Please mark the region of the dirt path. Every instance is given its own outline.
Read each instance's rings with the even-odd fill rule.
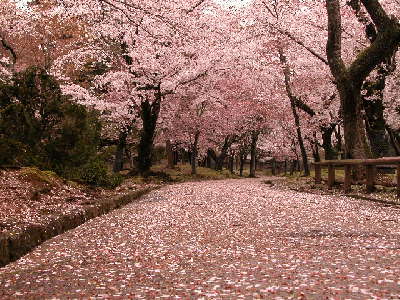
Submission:
[[[228,180],[210,182],[188,183],[167,187],[151,193],[138,202],[99,218],[94,219],[75,229],[46,242],[18,261],[0,269],[0,299],[71,299],[75,298],[114,299],[197,299],[201,298],[224,299],[400,299],[400,209],[342,197],[330,197],[275,190],[258,180]]]

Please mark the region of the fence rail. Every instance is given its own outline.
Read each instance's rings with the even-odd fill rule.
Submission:
[[[377,166],[386,165],[397,165],[397,173],[396,177],[397,181],[397,196],[400,197],[400,157],[383,157],[385,158],[371,159],[355,159],[333,160],[329,160],[318,162],[313,163],[315,171],[315,183],[322,183],[321,168],[325,166],[328,167],[328,179],[327,183],[329,190],[333,187],[335,180],[335,167],[344,166],[345,177],[344,180],[344,192],[351,192],[351,184],[352,180],[351,175],[352,168],[356,166],[365,166],[366,170],[366,188],[368,193],[374,191],[375,187],[376,170]]]

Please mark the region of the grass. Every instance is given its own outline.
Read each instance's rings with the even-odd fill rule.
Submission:
[[[27,180],[39,183],[43,183],[51,185],[53,185],[58,178],[58,177],[55,172],[49,171],[42,171],[39,169],[35,167],[25,167],[21,169],[21,175],[27,179]]]
[[[166,165],[158,165],[153,167],[151,171],[157,172],[161,172],[169,175],[171,179],[175,182],[182,182],[196,180],[218,180],[232,178],[240,178],[238,175],[232,174],[228,170],[218,171],[208,168],[201,167],[197,167],[197,174],[193,175],[191,173],[191,166],[188,164],[179,164],[172,169],[164,167]]]
[[[212,169],[208,168],[201,167],[197,167],[197,174],[193,175],[191,173],[191,166],[188,164],[179,164],[172,168],[167,168],[165,162],[160,164],[156,165],[151,168],[151,175],[146,178],[139,176],[135,176],[128,179],[133,183],[139,184],[148,183],[153,183],[158,184],[162,183],[179,182],[197,181],[204,180],[212,180],[233,179],[244,178],[235,174],[231,174],[229,170],[216,171]],[[245,174],[246,176],[249,174]]]

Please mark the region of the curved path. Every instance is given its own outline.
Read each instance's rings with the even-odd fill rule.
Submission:
[[[348,198],[313,195],[273,189],[259,181],[245,179],[181,184],[167,187],[151,193],[139,201],[102,217],[96,218],[77,228],[46,242],[18,261],[0,269],[0,299],[80,299],[84,298],[103,299],[259,299],[400,299],[400,209]]]

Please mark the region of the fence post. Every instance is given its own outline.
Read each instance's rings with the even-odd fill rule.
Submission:
[[[335,169],[333,164],[329,164],[328,167],[328,189],[332,189],[333,186],[335,181]]]
[[[400,197],[400,164],[397,164],[397,175],[396,173],[397,179],[397,197]]]
[[[345,165],[344,167],[345,171],[344,184],[344,189],[345,193],[347,193],[351,191],[351,165]]]
[[[316,184],[320,184],[322,180],[321,175],[321,165],[317,164],[314,164],[315,178],[315,182]]]
[[[366,189],[369,194],[375,190],[374,183],[374,166],[372,165],[366,165]]]

